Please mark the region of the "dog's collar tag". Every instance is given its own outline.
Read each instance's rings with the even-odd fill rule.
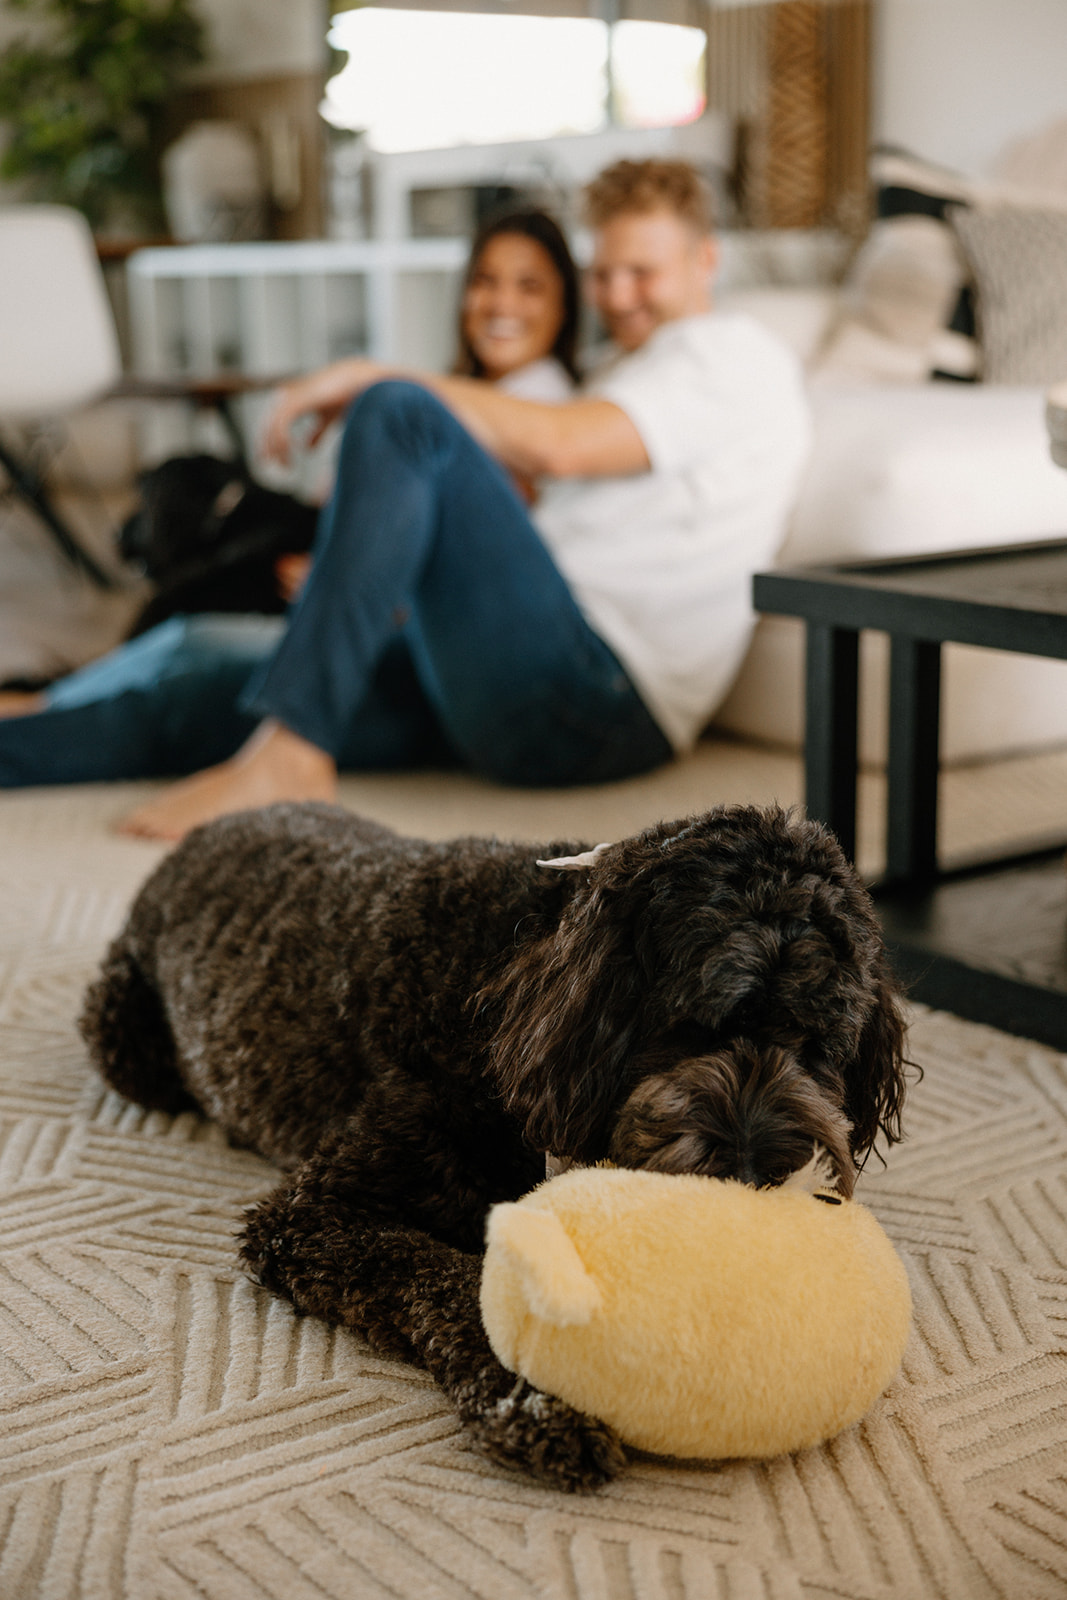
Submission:
[[[226,520],[244,498],[247,492],[247,485],[239,478],[233,478],[222,486],[211,507],[210,515],[220,523]]]
[[[535,863],[541,867],[572,871],[581,870],[593,867],[602,853],[611,848],[611,843],[600,843],[592,849],[577,855],[544,860],[538,859]]]

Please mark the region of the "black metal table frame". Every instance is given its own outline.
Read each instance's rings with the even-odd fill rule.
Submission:
[[[757,611],[799,616],[807,625],[806,678],[805,792],[808,811],[832,827],[850,858],[855,856],[858,749],[859,635],[864,630],[885,631],[890,637],[886,855],[886,884],[926,884],[938,876],[937,827],[942,644],[951,642],[1067,660],[1067,616],[873,587],[868,579],[921,565],[927,570],[967,558],[1013,558],[1033,552],[1067,554],[1067,539],[993,549],[771,572],[756,575],[753,593]]]
[[[850,858],[855,857],[858,749],[859,636],[864,629],[885,631],[890,637],[889,724],[885,875],[872,887],[896,970],[916,999],[1067,1050],[1067,889],[1063,874],[1063,840],[945,872],[939,865],[937,842],[941,647],[950,642],[1067,660],[1067,614],[1059,565],[1067,559],[1067,539],[998,549],[759,574],[753,590],[757,610],[801,617],[807,626],[805,780],[807,810],[834,830]],[[1034,556],[1056,558],[1056,601],[1043,610],[1025,584],[1012,603],[908,591],[904,568],[935,574],[938,563],[1009,562]],[[974,929],[988,923],[992,931],[976,950]],[[1011,914],[1024,901],[1025,934]],[[895,569],[901,570],[902,587],[893,588]]]

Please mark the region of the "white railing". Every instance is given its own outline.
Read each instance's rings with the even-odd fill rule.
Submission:
[[[469,244],[462,239],[428,239],[219,244],[144,249],[133,254],[126,265],[132,363],[139,376],[208,375],[231,371],[256,376],[298,373],[352,353],[437,369],[447,368],[453,356],[459,283]],[[217,424],[204,429],[185,407],[145,407],[143,455],[151,459],[218,442]],[[242,430],[252,446],[266,400],[251,394],[235,404]],[[311,465],[300,476],[315,476]]]

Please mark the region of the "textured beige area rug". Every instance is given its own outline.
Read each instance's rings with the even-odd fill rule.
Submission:
[[[934,1013],[917,1013],[911,1049],[926,1071],[909,1108],[909,1139],[860,1189],[904,1254],[915,1294],[915,1328],[900,1377],[863,1423],[824,1448],[768,1463],[699,1465],[644,1459],[594,1497],[567,1498],[495,1469],[467,1448],[442,1397],[422,1373],[376,1358],[355,1338],[300,1318],[235,1272],[232,1236],[242,1205],[272,1183],[272,1170],[196,1118],[147,1115],[106,1091],[90,1070],[73,1026],[82,989],[135,888],[162,851],[109,833],[107,824],[142,791],[128,787],[0,796],[0,1597],[4,1600],[690,1600],[1052,1600],[1067,1595],[1067,1061],[1054,1052]],[[568,796],[510,795],[458,779],[348,780],[345,801],[410,830],[440,835],[469,830],[536,838],[569,831],[593,840],[726,798],[797,798],[795,761],[713,745],[682,769],[615,789]],[[972,774],[959,788],[954,840],[972,846],[1064,808],[1067,762],[1046,757],[1009,773]]]

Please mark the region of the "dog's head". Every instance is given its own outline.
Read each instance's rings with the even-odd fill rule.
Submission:
[[[734,807],[650,829],[633,839],[547,864],[545,871],[571,868],[575,886],[553,931],[520,947],[494,986],[502,1011],[494,1045],[495,1066],[507,1098],[535,1145],[563,1156],[747,1177],[749,1181],[774,1182],[809,1160],[815,1142],[826,1147],[848,1192],[856,1167],[879,1133],[898,1139],[904,1090],[902,1018],[870,897],[827,829],[777,808]]]
[[[119,531],[119,548],[124,560],[139,563],[148,577],[158,582],[166,580],[173,568],[191,555],[212,547],[217,542],[224,523],[247,493],[251,481],[241,465],[204,454],[172,458],[138,475],[140,505]]]
[[[270,559],[280,553],[308,551],[314,538],[317,511],[292,497],[257,485],[242,464],[203,454],[171,458],[139,475],[140,504],[119,531],[119,550],[124,560],[140,565],[145,575],[160,585],[170,585],[194,570],[199,574],[213,563],[256,553]]]

